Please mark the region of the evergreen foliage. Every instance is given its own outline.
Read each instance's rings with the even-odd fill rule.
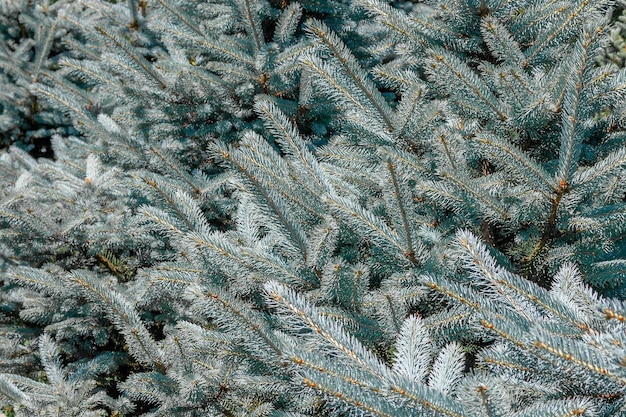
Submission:
[[[624,9],[626,8],[626,2],[621,0],[616,2],[616,8],[613,13],[609,41],[606,50],[605,56],[601,57],[600,63],[604,63],[611,62],[621,67],[624,66],[626,55],[626,42],[624,36],[624,31],[626,28],[626,13]]]
[[[626,413],[626,95],[626,70],[614,59],[620,7],[609,0],[430,0],[418,3],[381,1],[165,0],[119,2],[87,0],[79,2],[1,2],[0,78],[7,91],[0,94],[4,139],[16,145],[0,154],[0,396],[16,416],[317,416],[322,415],[431,416],[619,416]],[[37,136],[50,136],[55,158],[37,158],[18,146]],[[1,23],[18,20],[21,30]]]
[[[4,1],[0,3],[0,82],[4,87],[0,95],[0,146],[4,148],[12,144],[45,156],[51,156],[49,145],[50,137],[54,134],[71,134],[76,132],[63,114],[42,104],[31,90],[31,83],[36,82],[57,83],[55,70],[60,57],[69,52],[63,40],[73,36],[67,31],[62,22],[62,15],[71,8],[75,13],[80,13],[79,9],[65,0],[51,3],[47,1],[34,4],[27,0],[19,1]]]

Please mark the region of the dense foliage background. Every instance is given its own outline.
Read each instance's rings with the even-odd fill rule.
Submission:
[[[373,0],[318,1],[214,0],[43,1],[0,0],[0,402],[10,416],[298,416],[303,415],[618,416],[626,412],[626,135],[625,4],[611,1],[475,0],[396,2]]]

